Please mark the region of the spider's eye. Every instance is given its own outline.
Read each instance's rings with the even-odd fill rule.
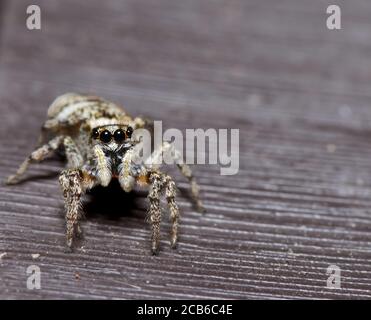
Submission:
[[[131,136],[133,132],[133,128],[132,127],[128,127],[126,130],[126,135],[127,133],[128,138],[131,138]]]
[[[124,141],[125,139],[125,132],[121,129],[117,129],[114,133],[114,138],[117,143],[120,143]]]
[[[97,128],[94,128],[92,131],[92,137],[93,139],[97,139],[99,136],[99,132]]]
[[[106,143],[110,142],[112,138],[112,134],[107,130],[105,130],[101,132],[100,136],[100,140],[105,143]]]

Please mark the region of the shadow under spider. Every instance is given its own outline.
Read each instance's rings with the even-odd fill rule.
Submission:
[[[139,211],[143,212],[143,219],[146,211],[145,207],[139,205],[140,200],[144,200],[147,194],[145,191],[134,190],[128,193],[122,190],[117,180],[113,179],[107,187],[98,186],[88,191],[83,200],[83,211],[85,216],[89,219],[103,216],[110,220],[117,220],[123,217],[130,216],[134,216],[134,211]]]
[[[139,190],[135,189],[128,193],[121,189],[120,185],[117,179],[113,179],[107,187],[98,186],[88,191],[83,200],[83,211],[85,218],[89,219],[92,218],[101,218],[103,217],[109,220],[118,220],[124,217],[133,217],[137,216],[142,219],[146,219],[147,208],[148,204],[146,198],[148,194],[148,190]],[[186,188],[178,188],[179,195],[183,194],[187,198],[191,198],[190,191]],[[168,210],[167,206],[162,204],[164,212]]]

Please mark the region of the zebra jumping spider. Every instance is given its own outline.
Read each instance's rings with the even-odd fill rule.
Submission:
[[[146,161],[139,164],[134,161],[138,155],[138,147],[140,142],[135,139],[133,134],[135,130],[148,126],[148,121],[138,117],[133,119],[120,107],[116,104],[96,96],[90,96],[73,93],[67,93],[57,98],[48,109],[48,118],[44,124],[40,135],[38,147],[32,152],[20,166],[16,174],[9,177],[6,183],[15,184],[27,169],[30,163],[42,161],[53,152],[63,148],[67,163],[67,168],[60,173],[59,182],[64,196],[67,246],[72,249],[74,237],[82,233],[79,221],[82,215],[80,210],[82,197],[87,191],[98,185],[105,187],[109,185],[112,179],[118,179],[121,187],[125,192],[130,192],[136,184],[149,186],[148,201],[149,201],[148,218],[151,225],[151,248],[153,255],[158,252],[160,240],[160,226],[162,215],[160,199],[164,194],[169,208],[172,225],[170,239],[171,247],[175,248],[178,239],[179,210],[176,200],[176,185],[170,176],[160,171],[160,165],[155,161],[148,165]],[[181,158],[180,153],[175,150],[171,144],[165,142],[152,153],[152,159],[156,159],[163,152],[171,150],[174,160],[181,172],[190,182],[192,196],[199,210],[204,210],[199,197],[199,188],[190,169]]]

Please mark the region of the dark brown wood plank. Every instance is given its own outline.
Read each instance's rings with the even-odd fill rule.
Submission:
[[[162,248],[159,256],[149,256],[149,227],[144,221],[146,210],[145,191],[128,196],[116,189],[98,190],[86,200],[85,239],[71,255],[64,252],[63,203],[56,177],[64,165],[57,158],[31,167],[26,182],[15,186],[0,186],[0,254],[6,253],[0,261],[0,298],[112,298],[123,299],[146,298],[371,298],[371,199],[371,110],[370,105],[371,3],[367,0],[358,0],[342,4],[344,18],[342,31],[330,32],[325,25],[327,3],[322,1],[268,0],[170,1],[115,0],[86,2],[46,0],[33,1],[42,8],[42,31],[28,31],[25,25],[25,10],[28,1],[6,1],[2,12],[0,64],[0,102],[2,118],[0,129],[0,181],[12,173],[34,145],[48,105],[56,96],[68,91],[91,92],[124,104],[133,115],[142,114],[164,121],[164,127],[193,128],[240,128],[240,170],[237,176],[221,177],[217,166],[194,166],[208,212],[204,215],[195,212],[184,193],[179,196],[182,210],[181,239],[178,251],[170,250],[165,234],[169,231],[168,221],[164,222]],[[26,267],[37,264],[42,270],[42,290],[26,289]],[[334,263],[342,270],[342,289],[326,289],[326,268]],[[173,169],[168,169],[177,177],[181,191],[188,185]],[[34,260],[31,254],[41,254]]]

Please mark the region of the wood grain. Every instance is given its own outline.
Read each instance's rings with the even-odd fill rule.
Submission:
[[[64,164],[57,158],[32,167],[23,183],[11,187],[0,185],[0,254],[7,253],[0,260],[0,299],[61,299],[212,298],[216,299],[281,298],[371,298],[371,142],[371,74],[369,59],[371,52],[371,3],[367,0],[358,0],[342,4],[343,28],[340,32],[326,30],[326,1],[268,0],[170,1],[118,0],[79,2],[74,1],[34,0],[42,9],[42,31],[28,31],[25,24],[27,1],[1,0],[0,65],[0,180],[4,181],[33,148],[48,105],[56,96],[68,91],[91,92],[124,104],[133,115],[143,115],[164,121],[164,127],[189,128],[240,128],[240,170],[237,176],[220,176],[218,166],[194,166],[195,173],[201,185],[207,214],[201,215],[194,211],[186,196],[187,183],[172,169],[182,192],[179,199],[182,212],[180,247],[175,251],[170,249],[168,241],[169,223],[164,218],[162,249],[158,257],[149,255],[149,228],[144,220],[146,212],[146,193],[125,194],[114,187],[95,190],[86,200],[85,240],[79,243],[74,253],[65,254],[63,208],[57,177]],[[342,289],[326,289],[326,269],[330,264],[341,267]],[[26,268],[33,264],[39,265],[42,273],[41,290],[28,290]],[[31,254],[41,254],[34,260]]]

